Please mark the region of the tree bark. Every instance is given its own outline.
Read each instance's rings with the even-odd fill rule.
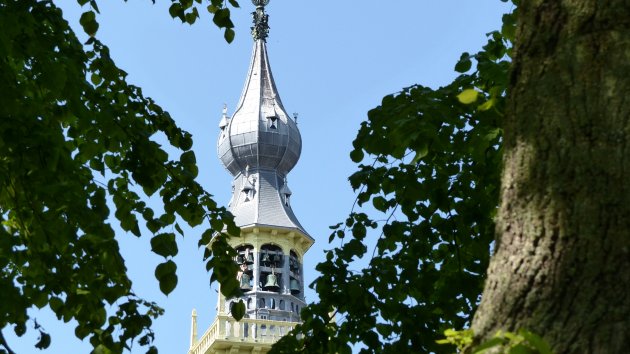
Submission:
[[[499,330],[515,331],[522,328],[541,335],[552,347],[555,353],[627,353],[630,346],[630,99],[630,1],[626,0],[520,0],[514,58],[504,130],[504,168],[501,187],[501,203],[497,218],[497,234],[495,254],[491,261],[482,301],[471,325],[478,339],[491,337]]]

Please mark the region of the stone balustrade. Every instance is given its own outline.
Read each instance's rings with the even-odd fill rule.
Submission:
[[[188,354],[205,354],[208,348],[216,341],[227,341],[235,343],[261,343],[271,345],[292,330],[297,323],[291,322],[244,318],[239,321],[235,321],[231,316],[223,315],[219,315],[207,331],[203,335],[189,350]]]

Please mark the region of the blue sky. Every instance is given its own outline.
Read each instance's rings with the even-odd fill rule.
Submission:
[[[500,27],[501,16],[510,6],[498,0],[461,0],[335,1],[271,0],[268,8],[270,30],[268,49],[272,69],[281,98],[287,111],[300,113],[298,122],[303,141],[302,155],[297,167],[287,176],[292,192],[292,206],[301,223],[317,241],[305,257],[306,284],[316,279],[315,266],[323,257],[323,250],[328,248],[329,226],[343,220],[352,207],[354,194],[346,178],[356,169],[348,156],[355,135],[368,110],[377,106],[384,96],[416,83],[433,87],[445,84],[455,77],[453,66],[463,51],[475,52],[486,42],[485,34]],[[248,0],[240,0],[242,8],[232,12],[237,35],[233,44],[226,44],[221,33],[204,13],[193,27],[169,18],[168,7],[171,1],[159,0],[154,6],[150,0],[101,0],[98,37],[107,44],[116,63],[129,74],[128,81],[138,86],[171,114],[180,126],[193,134],[195,151],[200,170],[199,181],[224,206],[229,200],[231,177],[216,157],[216,142],[222,106],[226,103],[230,115],[239,98],[249,64],[252,41],[249,31],[253,6]],[[167,312],[155,323],[156,343],[161,353],[186,353],[188,349],[191,309],[197,308],[200,336],[214,320],[217,297],[215,284],[211,289],[197,241],[203,229],[186,229],[186,237],[179,240],[180,254],[174,258],[178,265],[179,285],[168,298],[161,294],[153,274],[155,266],[163,260],[150,252],[149,233],[138,240],[130,234],[120,233],[119,240],[136,293],[141,297],[158,302]],[[51,346],[45,354],[88,353],[90,346],[74,338],[74,326],[56,321],[46,310],[38,314],[38,321],[53,337]],[[77,21],[83,9],[75,1],[64,0],[56,2],[77,32],[81,32]],[[4,329],[12,348],[19,353],[35,353],[33,334],[17,339]],[[307,301],[316,300],[315,292],[307,290]],[[144,353],[143,347],[135,346],[132,353]]]

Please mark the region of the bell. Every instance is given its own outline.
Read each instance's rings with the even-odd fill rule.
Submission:
[[[238,264],[242,264],[243,262],[243,258],[240,254],[238,255],[237,255],[236,259],[236,263]]]
[[[268,254],[266,253],[264,254],[263,255],[262,261],[263,265],[268,266],[269,262],[270,264],[270,259]]]
[[[267,275],[267,280],[265,285],[263,288],[264,290],[277,291],[279,290],[279,288],[276,275],[272,273],[272,274]]]
[[[300,293],[300,285],[298,281],[298,280],[292,278],[290,281],[290,290],[293,295],[296,295]]]
[[[244,291],[250,291],[252,288],[250,284],[250,277],[248,274],[244,273],[241,274],[240,283],[240,289]]]
[[[253,254],[252,253],[248,253],[246,257],[246,263],[249,264],[253,264],[254,262]]]

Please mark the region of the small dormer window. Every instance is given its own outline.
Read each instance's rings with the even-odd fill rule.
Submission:
[[[282,198],[285,205],[285,206],[289,206],[290,204],[290,197],[292,193],[287,184],[287,181],[285,176],[284,181],[284,182],[280,190],[280,193]]]
[[[254,195],[254,188],[252,184],[251,185],[249,181],[247,181],[246,180],[245,185],[242,190],[245,195],[245,200],[243,201],[247,202],[253,199]]]
[[[273,116],[269,116],[267,117],[268,121],[268,125],[269,129],[277,130],[278,118],[278,116],[274,115]]]
[[[290,198],[291,194],[284,194],[284,202],[285,206],[289,206],[290,202]]]
[[[245,197],[244,201],[247,202],[253,199],[254,197],[255,191],[255,187],[256,179],[255,175],[250,176],[249,171],[249,165],[247,165],[245,169],[245,172],[243,176],[244,181],[243,182],[243,186],[241,190],[245,195]]]

